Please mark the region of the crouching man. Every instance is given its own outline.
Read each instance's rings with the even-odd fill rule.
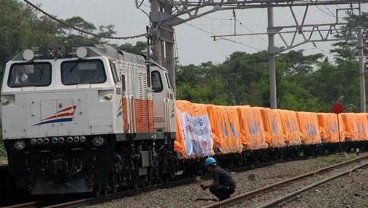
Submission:
[[[216,196],[219,200],[220,201],[230,198],[230,195],[234,193],[236,188],[236,185],[233,179],[229,173],[225,170],[218,166],[217,167],[216,161],[214,158],[210,157],[205,160],[205,166],[210,173],[212,173],[213,181],[213,182],[207,185],[203,184],[201,184],[201,188],[205,191],[208,187],[210,191],[210,192]]]

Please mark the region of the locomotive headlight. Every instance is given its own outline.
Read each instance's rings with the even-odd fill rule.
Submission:
[[[31,139],[30,142],[31,145],[35,145],[37,142],[37,140],[35,139]]]
[[[81,136],[80,138],[80,142],[82,142],[82,143],[86,141],[86,137],[85,136]]]
[[[73,137],[68,137],[67,140],[68,143],[72,143],[73,141]]]
[[[43,143],[45,144],[49,144],[49,139],[48,138],[44,138]]]
[[[94,137],[92,141],[95,146],[102,146],[104,142],[104,141],[103,137],[99,136],[95,136],[97,137]]]
[[[25,142],[21,140],[19,140],[14,143],[14,148],[18,150],[19,151],[24,149],[26,145],[25,146]]]
[[[59,137],[58,141],[60,144],[64,143],[65,139],[63,137]]]
[[[42,138],[38,138],[37,140],[37,144],[39,144],[39,145],[43,143],[43,142]]]
[[[88,54],[88,53],[87,49],[83,47],[79,47],[78,49],[77,47],[76,53],[77,57],[81,59],[85,58]]]
[[[27,61],[30,61],[34,59],[35,55],[33,51],[29,49],[25,50],[24,49],[22,56],[23,54],[23,59]]]
[[[80,141],[80,138],[77,136],[74,137],[74,142],[77,143]]]
[[[59,143],[58,142],[58,138],[54,137],[52,139],[52,143],[55,144]]]

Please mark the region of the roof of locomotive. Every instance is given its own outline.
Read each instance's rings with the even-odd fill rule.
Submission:
[[[74,58],[78,58],[76,54],[76,50],[81,47],[86,48],[88,52],[86,56],[87,57],[106,56],[110,59],[115,60],[120,60],[136,64],[145,64],[145,57],[117,49],[112,46],[105,44],[97,44],[93,46],[53,46],[45,48],[34,48],[30,49],[34,52],[35,60],[54,59]],[[12,61],[25,61],[23,54],[25,50],[13,57]]]

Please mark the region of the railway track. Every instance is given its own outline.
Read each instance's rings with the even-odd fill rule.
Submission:
[[[57,204],[46,206],[44,207],[50,208],[54,208],[75,207],[86,204],[90,204],[99,203],[116,199],[129,196],[135,195],[141,193],[146,192],[160,188],[166,188],[183,185],[191,183],[195,181],[195,178],[191,178],[189,179],[185,179],[169,182],[164,184],[160,184],[147,187],[130,190],[119,192],[115,194],[108,195],[83,199],[68,202]]]
[[[141,193],[146,192],[160,188],[167,188],[175,186],[183,185],[191,183],[195,181],[195,178],[189,178],[191,179],[186,179],[174,181],[163,184],[158,185],[154,185],[149,187],[140,188],[131,190],[123,191],[113,194],[103,196],[86,198],[79,199],[65,202],[56,202],[53,200],[43,200],[19,204],[7,207],[5,208],[16,208],[41,207],[54,208],[75,207],[80,206],[86,204],[92,204],[101,203],[107,201],[129,196],[135,195]]]
[[[38,204],[38,202],[36,201],[32,201],[34,202],[29,202],[15,205],[11,206],[7,206],[4,208],[28,208],[39,207]]]
[[[202,208],[207,208],[230,207],[232,206],[237,207],[260,207],[264,208],[269,207],[275,207],[290,200],[297,195],[301,193],[309,190],[317,186],[346,175],[351,173],[356,170],[368,166],[368,161],[362,164],[356,165],[356,164],[368,159],[368,155],[362,157],[344,162],[331,166],[315,171],[298,176],[273,184],[267,186],[256,190],[235,196],[226,200],[208,205]],[[283,195],[275,199],[275,196],[283,190],[289,193]],[[306,180],[314,180],[318,177],[323,178],[316,182],[306,183]],[[342,169],[344,170],[337,173],[333,173],[331,172],[339,170]],[[259,204],[259,200],[260,201],[264,202]],[[268,200],[263,199],[268,197]],[[323,176],[327,175],[327,177]],[[269,202],[263,203],[267,201]]]
[[[47,207],[51,208],[72,207],[76,207],[87,204],[94,204],[101,203],[112,200],[134,195],[145,192],[161,188],[167,188],[191,183],[195,181],[194,177],[189,179],[186,179],[169,182],[165,184],[147,187],[119,192],[115,194],[97,197],[84,198],[69,200],[71,201],[65,200],[63,202],[57,201],[53,201],[43,200],[21,204],[11,206],[12,208],[33,207]],[[229,206],[232,204],[238,203],[248,198],[248,197],[266,193],[271,190],[279,187],[284,186],[295,181],[301,180],[304,178],[310,177],[342,167],[353,164],[363,160],[368,159],[368,155],[359,158],[341,163],[315,171],[299,176],[292,178],[288,180],[273,184],[260,189],[255,190],[241,195],[236,196],[227,200],[217,203],[212,204],[206,207],[218,207]],[[274,203],[280,203],[279,201]],[[281,198],[281,203],[283,200]]]
[[[6,163],[0,163],[0,170],[5,170],[6,169],[7,171],[8,167],[8,164]]]

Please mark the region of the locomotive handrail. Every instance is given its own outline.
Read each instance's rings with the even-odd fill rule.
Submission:
[[[169,124],[168,120],[169,122],[168,109],[168,99],[166,98],[164,98],[164,114],[165,120],[164,118],[165,127],[165,131],[168,132],[169,132]]]
[[[132,128],[131,130],[134,134],[136,131],[136,117],[135,112],[134,97],[135,96],[131,95],[129,97],[130,108],[131,116],[131,126]]]

